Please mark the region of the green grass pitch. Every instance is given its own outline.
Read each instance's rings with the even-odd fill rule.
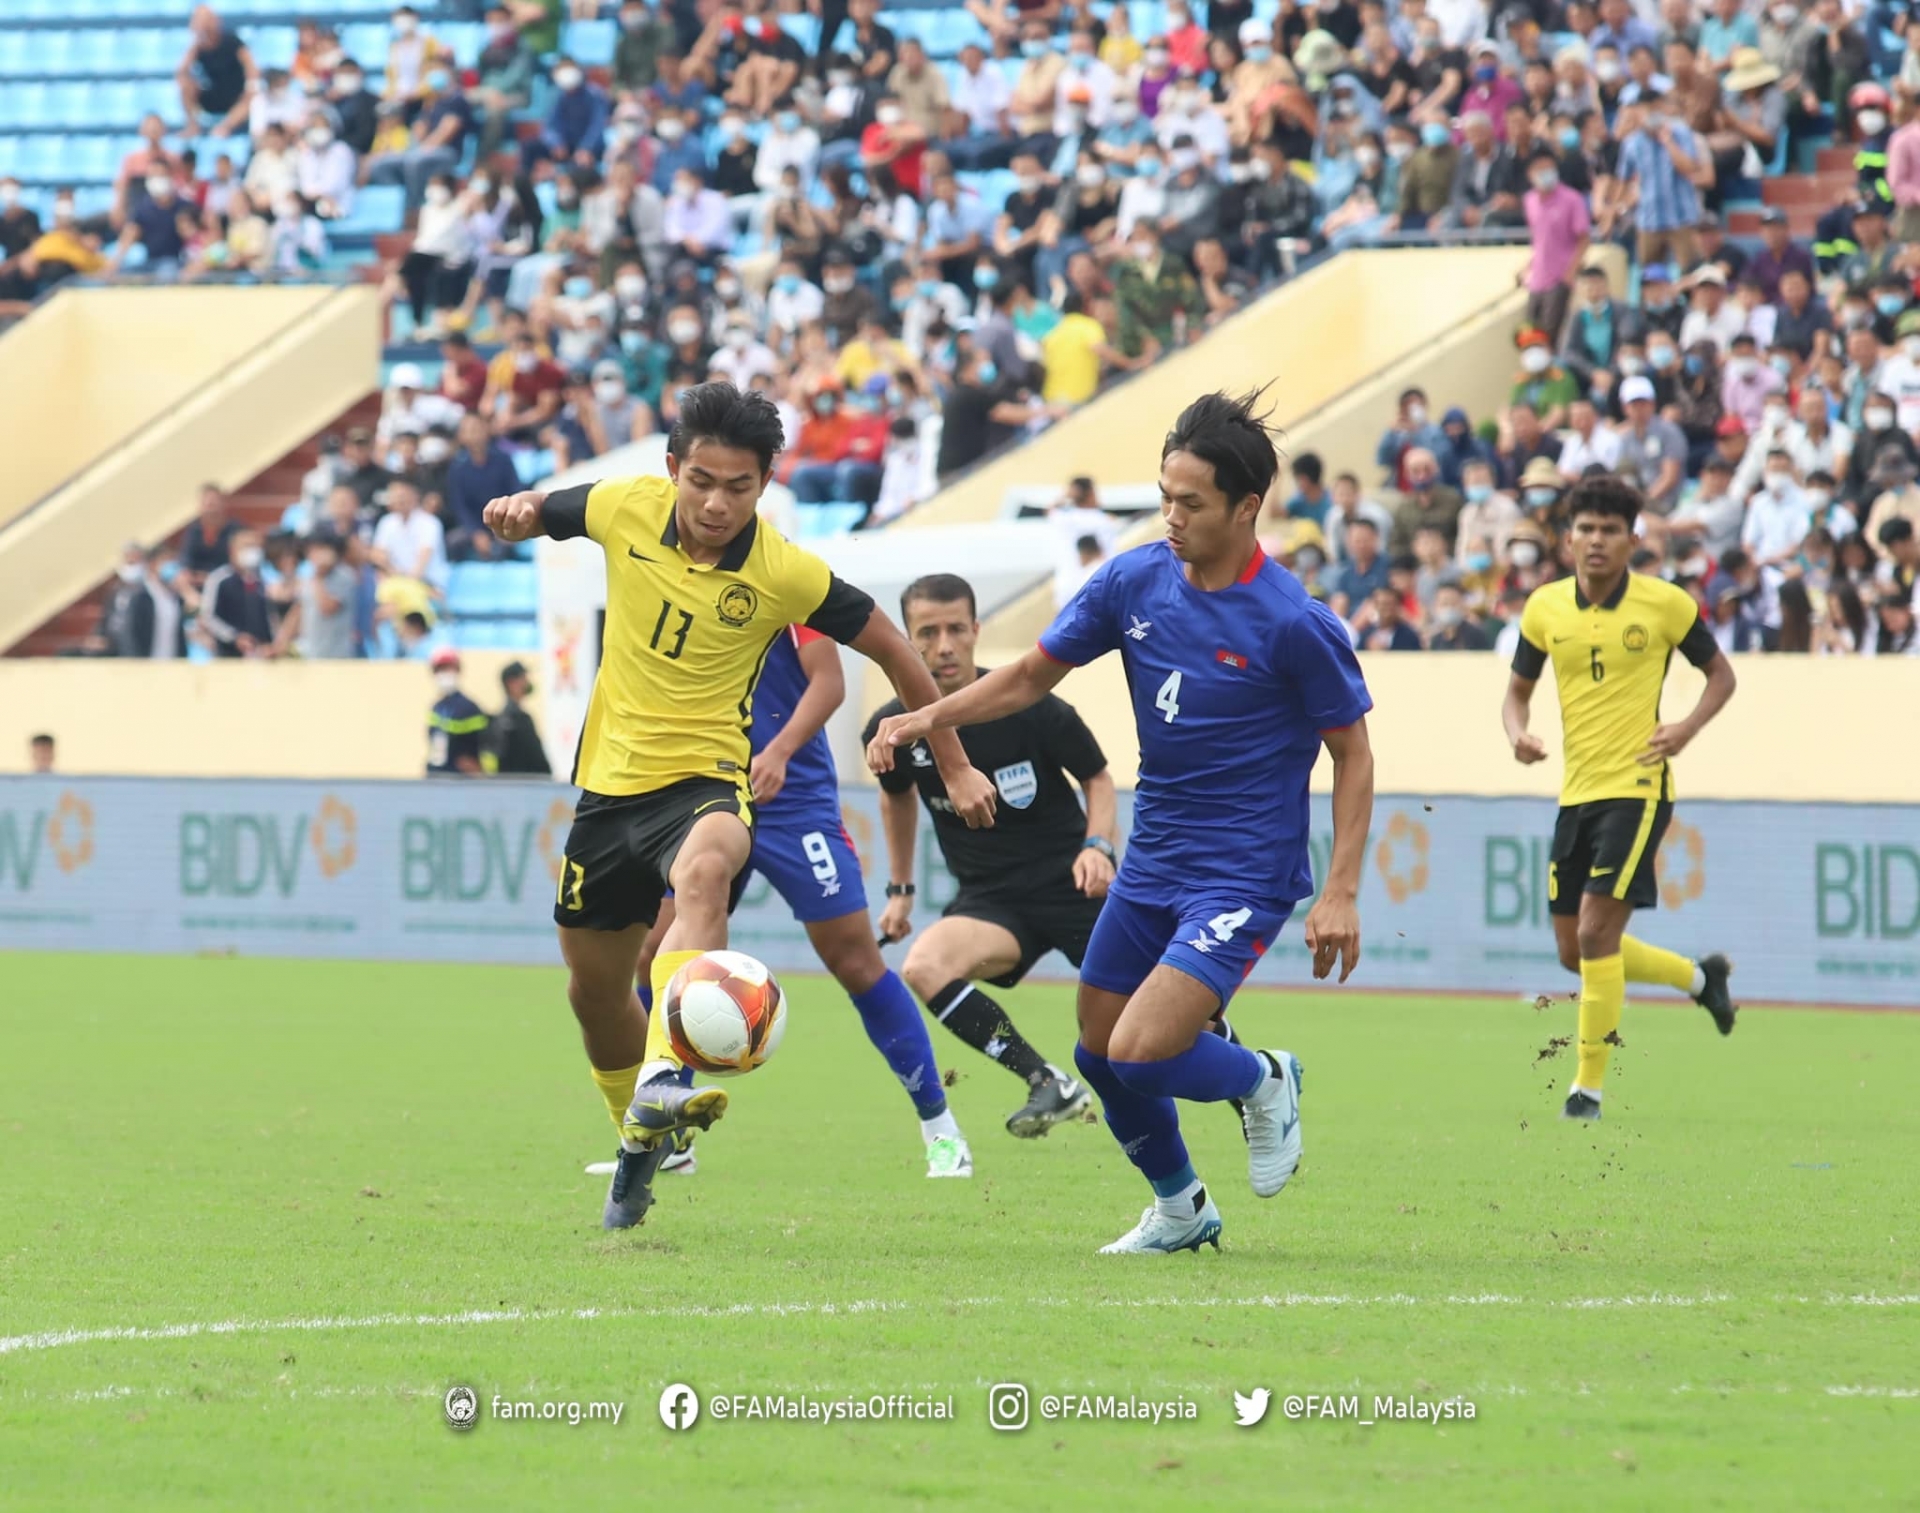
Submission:
[[[1920,1494],[1920,1016],[1751,1010],[1726,1042],[1691,1005],[1630,1004],[1602,1126],[1557,1121],[1569,1060],[1535,1058],[1574,1023],[1571,1003],[1248,993],[1235,1014],[1250,1040],[1293,1048],[1305,1062],[1305,1166],[1282,1197],[1263,1204],[1247,1191],[1241,1141],[1225,1110],[1186,1109],[1189,1142],[1226,1216],[1225,1251],[1157,1259],[1094,1255],[1138,1217],[1145,1191],[1101,1127],[1071,1127],[1028,1145],[1000,1131],[1019,1091],[1011,1078],[934,1032],[978,1166],[973,1182],[927,1182],[912,1113],[831,982],[791,978],[793,1022],[778,1061],[744,1082],[693,1178],[662,1178],[662,1202],[641,1232],[608,1237],[597,1226],[605,1181],[581,1172],[613,1147],[554,971],[247,960],[0,955],[0,1508],[1067,1508],[1812,1508],[1913,1507]],[[657,1402],[673,1381],[708,1392],[952,1395],[955,1422],[661,1424]],[[1287,1394],[1460,1396],[1476,1406],[1471,1423],[1287,1421]],[[1192,1422],[1039,1422],[1042,1394],[1194,1399]],[[625,1403],[619,1425],[489,1420],[491,1396]],[[1024,1029],[1056,1061],[1071,1047],[1069,993],[1037,986],[1010,995]],[[1037,1417],[1023,1433],[988,1428],[987,1387],[1029,1384]],[[483,1421],[451,1432],[441,1403],[453,1383],[477,1389]],[[1273,1391],[1264,1423],[1235,1427],[1232,1392]]]

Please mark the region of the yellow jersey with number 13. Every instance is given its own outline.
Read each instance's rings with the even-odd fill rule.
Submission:
[[[790,543],[755,516],[715,564],[697,563],[681,546],[674,510],[677,489],[669,478],[642,476],[562,490],[546,496],[541,513],[543,527],[554,540],[586,535],[604,548],[607,576],[606,617],[599,665],[576,755],[572,781],[587,792],[609,796],[643,795],[693,777],[717,777],[747,786],[752,693],[771,643],[789,624],[804,624],[846,643],[862,632],[874,607],[871,597],[836,578],[822,560]]]
[[[1517,676],[1536,681],[1548,660],[1552,662],[1562,715],[1564,755],[1563,807],[1608,799],[1674,798],[1671,765],[1643,766],[1638,760],[1660,720],[1660,699],[1672,653],[1677,648],[1695,667],[1704,667],[1719,651],[1690,594],[1664,580],[1629,571],[1605,602],[1588,601],[1571,575],[1533,591],[1524,607],[1512,668]]]

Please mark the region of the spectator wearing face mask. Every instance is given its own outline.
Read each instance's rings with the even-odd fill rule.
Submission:
[[[1778,582],[1781,568],[1796,557],[1813,523],[1793,469],[1791,458],[1784,449],[1776,448],[1767,454],[1761,485],[1747,502],[1739,543],[1761,570]]]
[[[1524,516],[1511,494],[1496,489],[1494,468],[1489,461],[1475,459],[1464,465],[1462,485],[1463,503],[1456,522],[1454,559],[1465,571],[1482,577],[1491,571],[1493,555],[1503,554],[1514,530]]]
[[[1376,450],[1376,461],[1383,469],[1383,480],[1389,487],[1404,489],[1407,483],[1405,460],[1410,452],[1417,449],[1424,450],[1436,458],[1451,456],[1451,449],[1443,429],[1433,422],[1426,393],[1419,388],[1410,388],[1400,393],[1395,421],[1383,434]]]
[[[512,377],[495,395],[494,435],[509,440],[531,441],[557,414],[565,381],[564,371],[548,358],[541,355],[531,332],[523,329],[516,334],[511,345]]]
[[[1878,490],[1862,528],[1862,534],[1883,560],[1890,555],[1884,535],[1885,527],[1894,520],[1905,520],[1920,528],[1920,488],[1915,485],[1915,466],[1907,453],[1894,446],[1884,446],[1876,456],[1869,479],[1870,488]]]
[[[481,775],[488,718],[476,703],[461,691],[461,658],[450,646],[433,651],[429,663],[438,696],[429,713],[427,775],[443,777]]]
[[[1163,250],[1158,227],[1144,220],[1134,227],[1129,244],[1129,257],[1115,265],[1115,297],[1118,313],[1117,348],[1129,358],[1176,349],[1201,333],[1206,314],[1205,304],[1189,270]]]
[[[1449,128],[1444,122],[1428,121],[1420,127],[1421,144],[1403,168],[1399,188],[1399,226],[1405,231],[1420,231],[1426,229],[1430,221],[1445,211],[1451,197],[1456,169],[1460,156]]]
[[[570,59],[562,58],[551,72],[556,92],[539,135],[523,144],[523,158],[529,173],[538,162],[566,162],[587,170],[596,169],[603,150],[612,107],[605,92],[587,78],[583,69]]]
[[[1771,396],[1785,391],[1785,382],[1778,373],[1760,359],[1754,338],[1743,332],[1733,340],[1722,383],[1722,406],[1725,413],[1738,417],[1750,433],[1759,430],[1765,401]]]
[[[1904,312],[1895,324],[1900,346],[1898,352],[1882,363],[1874,380],[1875,391],[1894,400],[1898,428],[1910,434],[1920,427],[1920,308]]]
[[[917,197],[925,191],[924,166],[929,139],[923,128],[909,118],[902,102],[889,94],[877,101],[872,122],[862,131],[859,141],[861,163],[870,179],[882,169],[889,171],[893,182],[906,194]]]
[[[370,154],[378,127],[380,99],[365,87],[365,76],[360,66],[351,59],[344,59],[333,75],[326,97],[326,102],[340,139],[351,149],[358,159]]]
[[[1465,591],[1458,582],[1444,582],[1436,587],[1425,648],[1431,651],[1486,651],[1491,644],[1485,629],[1469,611]]]
[[[403,148],[375,155],[362,166],[363,182],[403,184],[409,216],[416,214],[425,197],[426,187],[434,177],[451,174],[458,166],[474,127],[474,110],[458,87],[449,63],[436,58],[424,72],[418,110]]]
[[[1591,220],[1585,198],[1561,183],[1558,155],[1544,145],[1536,147],[1525,164],[1530,188],[1523,201],[1531,248],[1529,259],[1520,277],[1528,293],[1527,324],[1556,339],[1565,326],[1573,284],[1590,245]]]
[[[189,246],[201,235],[202,227],[197,211],[178,195],[174,180],[166,173],[156,173],[146,181],[146,196],[133,205],[109,264],[117,272],[136,246],[145,250],[145,260],[142,270],[150,276],[167,280],[178,276]]]
[[[1570,405],[1579,392],[1579,385],[1571,374],[1556,362],[1547,332],[1528,326],[1516,335],[1520,371],[1510,391],[1509,405],[1525,404],[1537,415],[1543,430],[1556,431],[1566,424]]]
[[[277,657],[292,651],[303,660],[334,660],[358,657],[360,649],[354,616],[359,573],[345,560],[345,544],[329,531],[321,530],[309,538],[304,548],[308,571],[297,579],[293,601],[281,620],[272,652]]]
[[[273,68],[265,71],[262,86],[255,93],[250,103],[248,116],[249,134],[255,141],[260,140],[269,127],[280,127],[290,140],[297,139],[313,111],[305,89],[294,83],[286,69]]]
[[[1631,310],[1612,299],[1605,269],[1594,265],[1580,271],[1571,321],[1565,326],[1560,352],[1562,365],[1577,376],[1590,380],[1595,371],[1615,366],[1622,345],[1639,340],[1641,323]],[[1556,328],[1535,325],[1552,337]]]
[[[228,563],[209,573],[203,587],[198,629],[210,641],[216,658],[263,658],[269,655],[275,632],[266,589],[261,576],[264,554],[259,533],[244,527],[233,532]]]
[[[1400,499],[1394,509],[1390,549],[1398,554],[1410,550],[1416,533],[1424,529],[1436,530],[1449,553],[1456,541],[1458,520],[1463,504],[1461,493],[1442,481],[1439,460],[1431,450],[1419,447],[1410,449],[1403,458],[1402,469],[1405,480]]]
[[[1014,142],[1009,112],[1012,96],[1008,80],[999,68],[989,63],[985,50],[974,43],[961,49],[959,71],[952,81],[950,107],[942,124],[942,147],[957,170],[971,171],[1005,166],[1010,160]]]
[[[479,137],[478,162],[489,162],[502,145],[511,126],[513,114],[529,107],[538,60],[523,38],[507,4],[490,4],[485,13],[486,39],[475,61],[476,85],[470,97],[482,115]]]
[[[116,572],[116,579],[102,605],[100,621],[83,647],[89,655],[134,659],[169,660],[185,654],[181,638],[182,615],[179,601],[153,569],[159,553],[150,554],[137,543],[128,543]]]
[[[312,205],[315,214],[328,220],[341,218],[351,214],[355,192],[356,166],[353,150],[338,138],[331,124],[317,115],[303,130],[300,148],[295,157],[295,188],[300,197]]]
[[[1627,418],[1618,433],[1620,444],[1615,470],[1639,486],[1653,511],[1664,514],[1671,510],[1685,481],[1688,446],[1681,429],[1657,414],[1654,384],[1642,376],[1624,379],[1619,394]]]

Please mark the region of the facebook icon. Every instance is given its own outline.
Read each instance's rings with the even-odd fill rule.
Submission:
[[[659,1413],[662,1421],[668,1429],[676,1431],[689,1429],[699,1420],[700,1404],[696,1390],[685,1384],[677,1383],[668,1386],[662,1393],[659,1402]]]

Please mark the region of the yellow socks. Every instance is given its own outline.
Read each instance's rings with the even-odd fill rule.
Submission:
[[[641,1072],[641,1080],[648,1080],[664,1070],[678,1073],[683,1063],[672,1051],[666,1025],[666,988],[673,976],[685,965],[704,953],[695,949],[659,953],[652,963],[650,975],[654,1009],[650,1016],[646,1045],[646,1060]]]
[[[1626,982],[1659,985],[1690,995],[1695,992],[1696,963],[1676,953],[1651,945],[1629,936],[1623,936],[1621,944],[1621,957]]]
[[[591,1067],[592,1077],[604,1100],[617,1131],[622,1128],[623,1121],[635,1094],[641,1067],[637,1065],[626,1069],[605,1071]]]
[[[1601,1090],[1612,1049],[1606,1038],[1617,1029],[1623,1013],[1627,975],[1622,954],[1581,961],[1578,1070],[1575,1086],[1596,1096]]]

